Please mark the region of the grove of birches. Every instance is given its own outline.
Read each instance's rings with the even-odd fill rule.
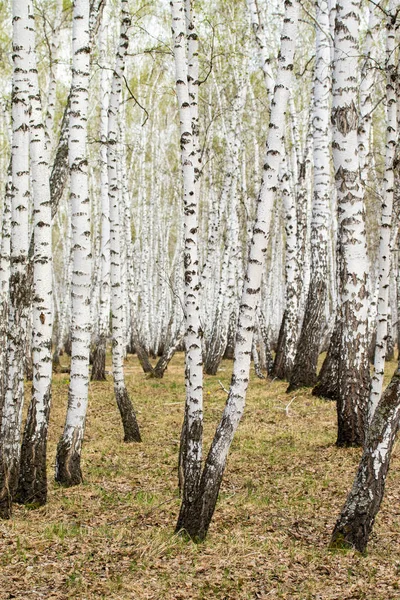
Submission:
[[[170,361],[181,352],[185,375],[176,481],[181,504],[170,532],[200,543],[210,530],[232,443],[244,413],[250,376],[286,382],[288,407],[297,389],[310,388],[316,396],[337,406],[337,448],[360,447],[360,458],[351,489],[343,489],[343,508],[332,521],[330,549],[352,548],[364,553],[382,500],[400,417],[400,365],[384,387],[385,360],[392,359],[400,333],[400,241],[399,48],[400,2],[396,0],[215,0],[15,0],[1,3],[0,168],[1,172],[0,327],[0,518],[12,520],[15,505],[45,506],[50,478],[66,489],[84,481],[85,429],[90,382],[111,380],[120,417],[121,441],[133,450],[146,443],[136,399],[129,391],[123,365],[134,354],[147,378],[168,379]],[[217,377],[223,358],[230,366],[231,376],[224,407],[207,452],[203,442],[204,375]],[[53,380],[61,371],[69,377],[64,426],[53,463],[46,457]]]

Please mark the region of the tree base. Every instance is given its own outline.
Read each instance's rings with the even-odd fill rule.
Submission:
[[[225,463],[220,465],[215,459],[215,455],[210,450],[195,498],[194,502],[189,502],[184,498],[182,502],[175,532],[189,536],[195,542],[201,542],[205,540],[215,509],[222,480],[225,467]]]
[[[18,483],[19,465],[19,461],[18,459],[13,462],[11,462],[6,466],[1,460],[0,467],[0,519],[9,520],[12,515],[12,503]]]
[[[329,382],[327,381],[319,381],[313,389],[312,391],[312,395],[328,400],[337,401],[338,392],[337,387],[333,381]]]
[[[74,435],[72,440],[66,440],[62,437],[59,442],[57,447],[56,464],[55,481],[65,487],[71,487],[82,484],[83,480],[80,463],[81,459],[81,453],[75,448]]]
[[[115,386],[115,396],[122,420],[124,432],[124,441],[128,443],[131,442],[142,442],[140,432],[133,406],[125,386],[121,387]]]
[[[47,503],[47,476],[46,467],[47,445],[47,427],[50,401],[49,396],[46,400],[46,421],[38,432],[36,429],[36,407],[30,406],[21,450],[21,455],[19,479],[15,502],[22,504],[29,504],[41,506]]]

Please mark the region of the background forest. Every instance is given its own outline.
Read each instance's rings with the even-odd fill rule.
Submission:
[[[398,29],[400,4],[395,0],[258,1],[14,0],[0,3],[1,33],[0,156],[2,212],[0,258],[0,523],[3,571],[0,598],[361,598],[399,598],[396,449],[395,442],[400,416],[400,371],[396,361],[400,289],[399,260]],[[390,461],[394,466],[380,515]]]

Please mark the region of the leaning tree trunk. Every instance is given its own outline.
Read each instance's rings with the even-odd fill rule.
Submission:
[[[186,531],[191,538],[201,540],[205,538],[214,512],[230,446],[244,410],[245,398],[249,380],[251,353],[257,305],[259,300],[264,257],[266,253],[268,236],[278,179],[279,164],[282,158],[285,115],[293,66],[294,48],[298,15],[298,3],[286,0],[278,73],[272,106],[263,178],[257,205],[257,215],[252,237],[246,276],[240,306],[237,329],[233,372],[229,394],[221,421],[218,426],[202,473],[200,482],[192,497],[183,495],[181,509],[176,529]]]
[[[28,268],[28,258],[29,240],[28,233],[30,182],[29,147],[29,52],[34,49],[29,47],[29,30],[33,13],[31,2],[24,0],[13,0],[12,6],[13,18],[13,54],[12,111],[12,195],[11,218],[11,244],[10,255],[11,267],[9,287],[10,294],[8,318],[7,364],[5,375],[5,391],[0,440],[0,516],[8,519],[11,515],[12,501],[18,484],[22,411],[24,396],[24,360],[29,307],[31,298]]]
[[[183,335],[178,332],[173,340],[170,340],[169,344],[165,346],[162,353],[153,369],[152,376],[159,379],[163,378],[164,374],[167,369],[168,365],[181,344],[182,343]]]
[[[300,387],[315,385],[317,378],[317,365],[323,331],[327,298],[328,262],[328,236],[330,187],[330,154],[329,149],[330,137],[329,133],[330,67],[330,48],[328,35],[329,27],[329,14],[327,0],[318,0],[316,10],[316,61],[314,81],[313,112],[314,191],[311,225],[311,278],[302,326],[289,385],[288,392]]]
[[[360,464],[351,490],[334,529],[330,545],[334,548],[355,548],[361,552],[365,551],[375,518],[379,510],[384,494],[386,479],[393,447],[398,429],[400,417],[400,364],[390,383],[383,394],[376,408],[370,424],[364,449]]]
[[[69,145],[70,133],[69,129],[71,122],[71,118],[70,113],[73,96],[73,92],[72,88],[74,83],[72,80],[71,88],[64,111],[59,138],[57,146],[53,165],[50,176],[51,203],[52,205],[52,217],[54,218],[63,195],[64,189],[68,180],[68,176],[70,171],[69,154]],[[90,0],[89,40],[86,48],[90,48],[100,23],[105,4],[104,0]]]
[[[125,385],[123,361],[125,348],[123,330],[123,301],[124,297],[121,293],[121,270],[120,213],[121,185],[118,179],[118,173],[117,164],[118,118],[122,89],[122,79],[128,46],[128,39],[127,32],[130,25],[130,19],[128,11],[128,0],[121,0],[121,28],[119,44],[116,59],[116,64],[113,74],[108,115],[108,137],[107,144],[108,188],[110,208],[110,270],[111,292],[112,354],[114,385],[114,390],[123,425],[125,442],[140,442],[141,438],[135,413]]]
[[[73,265],[71,289],[71,371],[67,412],[64,430],[57,447],[55,477],[57,482],[66,486],[76,485],[82,482],[82,474],[80,465],[88,398],[89,376],[89,364],[91,317],[90,312],[91,273],[92,267],[90,227],[90,206],[88,184],[87,153],[87,124],[90,65],[89,8],[87,0],[75,0],[73,12],[71,105],[74,109],[70,111],[69,134],[70,198],[71,197]]]
[[[19,481],[16,499],[19,503],[45,504],[47,499],[47,476],[46,472],[47,436],[51,398],[52,358],[53,295],[52,284],[52,245],[51,206],[49,180],[49,139],[46,135],[43,119],[36,60],[34,18],[29,31],[31,49],[29,74],[31,79],[30,86],[31,117],[30,124],[31,177],[34,204],[33,209],[34,220],[33,225],[34,244],[33,265],[32,364],[33,371],[32,384],[32,394],[22,444]]]

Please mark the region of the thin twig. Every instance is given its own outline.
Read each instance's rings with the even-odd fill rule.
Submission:
[[[289,416],[289,409],[292,403],[297,397],[298,396],[294,396],[286,406],[285,409],[286,415]]]
[[[220,386],[225,393],[229,395],[229,392],[224,386],[220,380],[218,380],[218,382]]]

